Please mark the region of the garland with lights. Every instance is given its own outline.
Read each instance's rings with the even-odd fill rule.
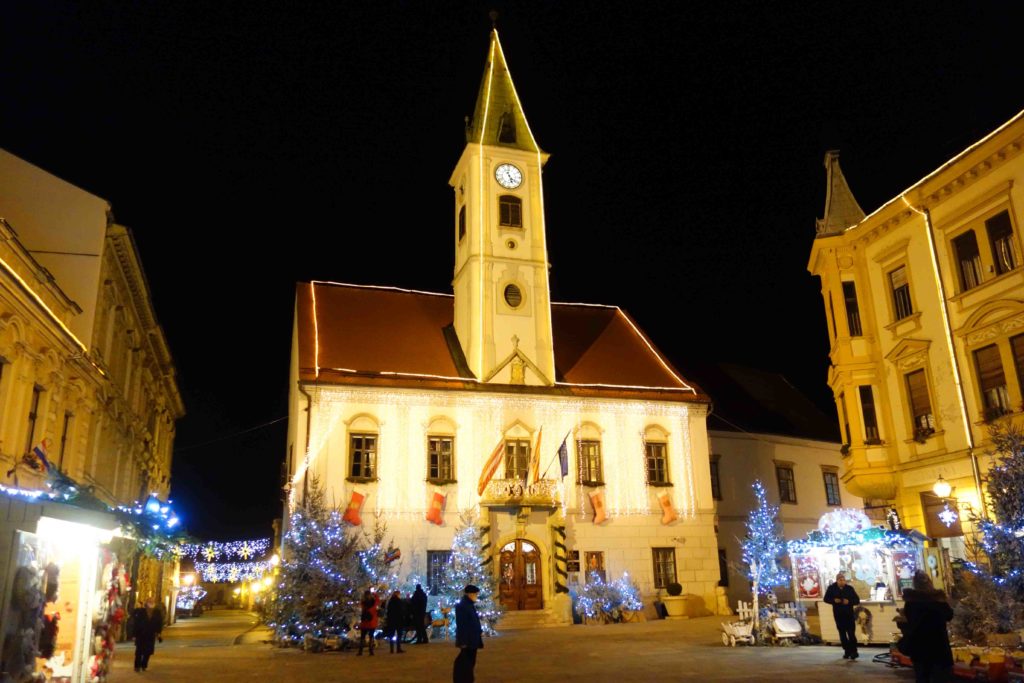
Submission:
[[[270,562],[257,562],[209,563],[195,562],[195,571],[201,575],[203,581],[210,583],[226,582],[231,583],[258,580],[262,578],[270,568]]]
[[[212,563],[222,558],[226,561],[235,558],[244,561],[251,561],[256,557],[262,556],[270,549],[271,539],[267,538],[260,538],[222,542],[211,541],[203,543],[180,544],[173,549],[176,556],[203,560],[208,563]]]
[[[599,620],[605,623],[621,622],[625,611],[640,611],[643,606],[638,587],[630,579],[628,573],[624,573],[620,579],[606,584],[598,572],[592,572],[588,577],[588,582],[579,593],[577,604],[577,611],[588,620]]]

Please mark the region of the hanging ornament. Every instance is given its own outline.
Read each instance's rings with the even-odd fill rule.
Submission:
[[[590,499],[594,509],[594,515],[593,524],[599,524],[607,520],[606,511],[604,501],[604,495],[603,491],[597,491],[589,494]]]
[[[434,492],[432,498],[429,509],[426,516],[426,520],[436,525],[441,526],[443,523],[443,517],[442,515],[446,497],[438,492]]]
[[[361,508],[366,496],[358,492],[353,491],[351,499],[343,516],[343,520],[357,527],[362,524],[360,513]]]
[[[678,519],[678,515],[672,505],[669,494],[665,493],[658,496],[658,500],[663,513],[661,520],[662,525],[667,525]]]

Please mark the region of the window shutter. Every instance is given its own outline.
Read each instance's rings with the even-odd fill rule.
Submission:
[[[915,417],[922,415],[931,413],[930,402],[924,370],[918,370],[907,375],[906,380],[912,415]]]
[[[975,351],[975,355],[982,392],[1006,385],[998,347],[994,344]]]

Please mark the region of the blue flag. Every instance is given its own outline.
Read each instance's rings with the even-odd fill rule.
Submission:
[[[566,443],[567,442],[568,434],[558,450],[558,455],[561,472],[561,477],[564,478],[568,473],[568,455]]]

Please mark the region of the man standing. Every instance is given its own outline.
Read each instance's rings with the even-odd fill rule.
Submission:
[[[474,683],[474,672],[477,650],[483,647],[481,623],[474,604],[478,597],[480,589],[474,585],[470,584],[464,587],[464,596],[455,607],[456,627],[456,645],[460,651],[454,662],[453,675],[453,683]]]
[[[853,607],[860,602],[859,597],[853,587],[847,584],[844,573],[840,572],[836,577],[836,581],[828,587],[824,597],[824,602],[832,604],[834,617],[844,651],[843,659],[857,660],[858,656]]]
[[[428,640],[426,625],[427,595],[418,583],[410,601],[411,613],[411,617],[416,630],[415,644],[426,644]]]

